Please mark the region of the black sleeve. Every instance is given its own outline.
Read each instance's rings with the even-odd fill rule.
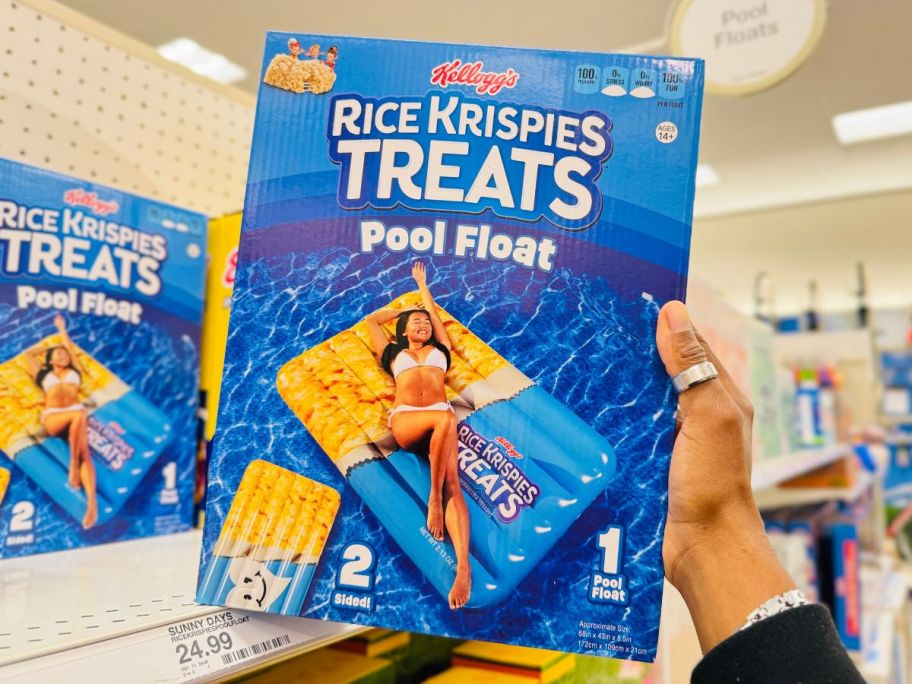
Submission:
[[[694,669],[691,679],[692,684],[708,684],[736,682],[740,684],[814,684],[819,683],[844,684],[865,684],[863,679],[849,657],[837,634],[834,624],[826,607],[821,605],[808,605],[789,610],[761,621],[747,629],[736,633],[712,649]]]

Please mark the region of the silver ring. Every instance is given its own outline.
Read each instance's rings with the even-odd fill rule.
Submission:
[[[693,366],[680,373],[672,378],[672,383],[677,393],[681,393],[694,386],[711,379],[717,378],[719,374],[714,364],[708,361],[704,361]]]

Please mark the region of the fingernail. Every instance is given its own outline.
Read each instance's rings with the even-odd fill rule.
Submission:
[[[670,303],[666,308],[666,318],[669,326],[672,332],[680,332],[692,329],[692,325],[685,305],[679,302],[675,301]]]

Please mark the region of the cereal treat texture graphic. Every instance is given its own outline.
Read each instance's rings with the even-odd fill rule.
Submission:
[[[318,60],[299,60],[295,57],[285,54],[274,56],[268,67],[263,82],[270,85],[297,93],[312,92],[316,94],[325,93],[332,89],[336,78],[335,72],[323,62]]]

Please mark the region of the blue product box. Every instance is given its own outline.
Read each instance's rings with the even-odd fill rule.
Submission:
[[[0,449],[6,457],[0,460],[0,498],[0,559],[186,530],[192,521],[197,418],[200,331],[205,265],[206,220],[205,216],[88,182],[0,159]]]
[[[831,609],[838,633],[846,648],[858,651],[861,647],[862,601],[860,594],[861,587],[859,571],[860,563],[857,528],[854,523],[837,521],[830,524],[825,530],[821,542],[821,555],[819,559],[825,584],[821,586],[821,598]]]
[[[655,657],[663,579],[661,554],[676,400],[654,345],[659,306],[685,294],[704,72],[699,60],[268,33],[266,42],[207,504],[198,600],[243,608],[456,637],[650,661]],[[619,87],[616,74],[644,74],[635,87]]]

